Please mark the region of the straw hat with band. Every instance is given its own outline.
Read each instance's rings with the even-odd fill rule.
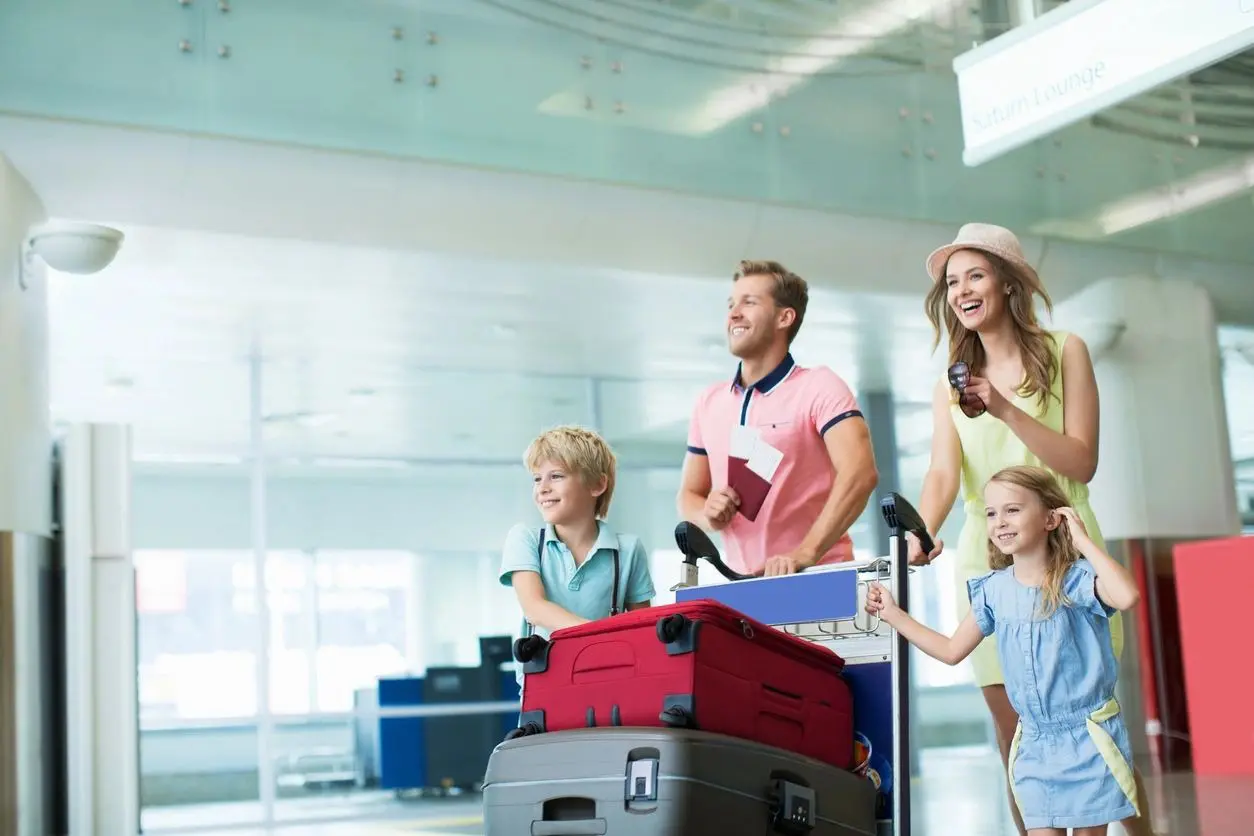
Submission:
[[[1001,226],[982,223],[967,223],[960,228],[953,243],[938,248],[929,255],[926,264],[928,273],[935,283],[944,277],[948,260],[956,252],[962,250],[976,250],[995,255],[1017,268],[1028,283],[1031,291],[1047,298],[1047,294],[1036,270],[1025,258],[1021,244],[1013,232]]]

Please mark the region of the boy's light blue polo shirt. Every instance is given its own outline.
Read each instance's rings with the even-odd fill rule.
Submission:
[[[534,571],[540,575],[547,599],[570,612],[591,620],[608,617],[610,613],[613,572],[613,549],[619,550],[619,609],[625,609],[626,605],[650,601],[656,594],[649,567],[648,555],[638,536],[617,533],[604,521],[598,521],[598,538],[583,565],[576,566],[570,549],[546,525],[543,560],[539,560],[540,523],[530,526],[518,523],[509,532],[505,541],[499,580],[502,585],[512,586],[512,573],[516,571]],[[536,626],[535,633],[547,637],[548,631]],[[522,679],[521,666],[517,666],[519,683]]]

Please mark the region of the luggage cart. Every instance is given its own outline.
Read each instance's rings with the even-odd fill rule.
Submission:
[[[909,646],[905,639],[864,609],[867,588],[874,581],[886,584],[902,608],[908,610],[908,550],[905,532],[915,533],[930,552],[930,538],[916,510],[895,492],[880,501],[881,513],[890,530],[890,556],[819,567],[793,575],[768,578],[746,578],[726,569],[711,546],[694,548],[691,540],[704,542],[702,535],[682,523],[675,536],[687,559],[683,581],[674,588],[677,602],[713,598],[751,617],[807,639],[828,644],[846,660],[845,676],[854,694],[855,728],[869,746],[868,774],[878,784],[877,825],[880,836],[911,836],[910,808]],[[733,582],[703,586],[697,583],[696,557],[707,558]]]

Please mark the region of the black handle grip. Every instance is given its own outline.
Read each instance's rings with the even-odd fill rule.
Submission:
[[[749,579],[754,576],[741,574],[732,570],[722,561],[720,553],[708,536],[700,527],[685,521],[678,524],[675,530],[676,545],[685,556],[687,562],[694,562],[698,558],[703,558],[710,562],[723,577],[733,581]]]
[[[922,549],[925,554],[930,553],[934,548],[934,543],[923,520],[915,508],[895,491],[880,500],[881,514],[889,528],[895,532],[906,532],[914,534],[919,540]]]

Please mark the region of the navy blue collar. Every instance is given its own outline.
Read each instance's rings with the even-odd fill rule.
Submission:
[[[762,394],[767,394],[782,382],[786,378],[796,365],[791,353],[787,353],[784,358],[778,366],[750,387]],[[738,364],[735,375],[731,383],[733,391],[743,390],[742,371],[742,364]]]

